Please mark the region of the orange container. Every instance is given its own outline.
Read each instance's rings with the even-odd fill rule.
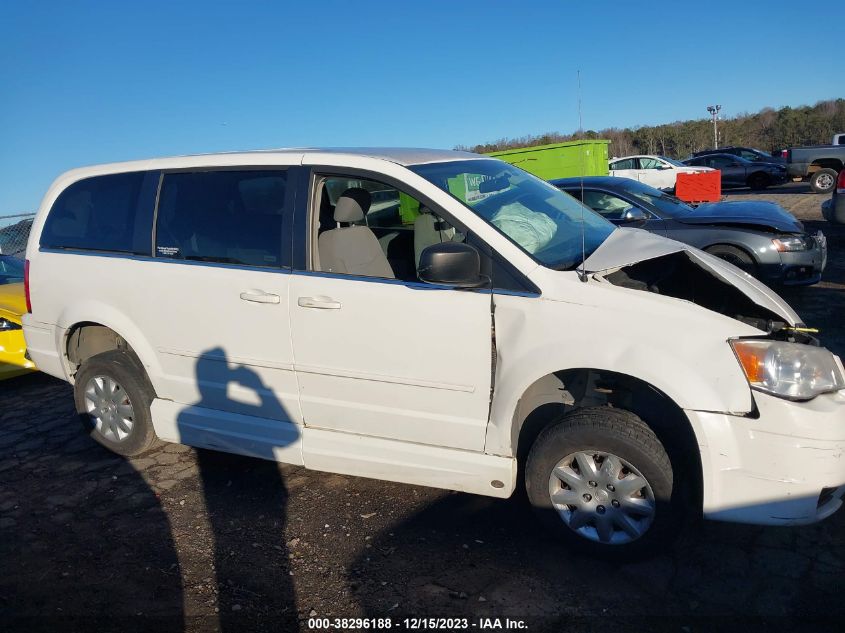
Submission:
[[[686,202],[692,203],[717,202],[721,199],[721,173],[718,169],[713,171],[687,174],[682,173],[677,175],[675,196]]]

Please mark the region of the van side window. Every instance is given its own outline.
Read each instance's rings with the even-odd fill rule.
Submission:
[[[41,235],[40,246],[50,248],[65,248],[149,255],[154,201],[159,172],[132,172],[87,178],[71,185],[60,194],[51,208]]]
[[[287,187],[287,172],[283,170],[257,170],[165,173],[160,191],[156,227],[156,257],[277,268],[286,266],[290,246],[283,241],[283,219],[292,207],[293,187]]]

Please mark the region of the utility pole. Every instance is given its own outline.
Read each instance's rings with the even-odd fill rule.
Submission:
[[[717,122],[718,114],[721,109],[721,105],[711,105],[707,107],[707,111],[711,114],[713,123],[714,133],[714,149],[718,149],[718,143]]]

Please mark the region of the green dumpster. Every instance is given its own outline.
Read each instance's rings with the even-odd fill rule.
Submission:
[[[573,141],[493,152],[487,154],[516,166],[545,180],[556,178],[587,176],[608,176],[608,146],[611,141],[590,139]]]

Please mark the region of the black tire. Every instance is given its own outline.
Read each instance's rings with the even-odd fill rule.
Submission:
[[[150,405],[155,396],[154,391],[139,360],[130,352],[114,350],[102,353],[85,360],[75,377],[74,394],[76,408],[84,427],[94,440],[115,453],[126,456],[134,456],[142,453],[153,447],[157,440],[151,420]],[[88,413],[91,402],[86,397],[85,391],[91,380],[97,377],[108,377],[120,386],[132,407],[132,426],[126,436],[119,440],[110,438],[97,429],[96,420]]]
[[[836,185],[838,173],[836,170],[828,168],[823,168],[813,173],[809,181],[812,192],[823,194],[831,193]]]
[[[758,173],[753,174],[748,178],[747,185],[753,190],[757,191],[766,189],[770,185],[770,180],[768,176],[764,173]]]
[[[550,425],[539,435],[531,449],[525,468],[526,488],[530,502],[540,521],[574,551],[616,560],[630,560],[653,554],[656,548],[664,548],[680,529],[686,506],[678,486],[673,484],[673,471],[668,454],[652,430],[635,414],[626,410],[607,407],[582,408],[566,415]],[[638,538],[621,543],[602,542],[583,535],[569,526],[552,503],[550,488],[552,473],[561,460],[577,452],[594,452],[598,454],[611,454],[629,463],[644,477],[653,492],[654,510],[651,523]],[[599,530],[587,527],[593,531],[598,539]]]
[[[740,248],[729,245],[719,244],[705,248],[707,252],[730,263],[753,276],[756,276],[756,264],[753,258],[747,252]]]

